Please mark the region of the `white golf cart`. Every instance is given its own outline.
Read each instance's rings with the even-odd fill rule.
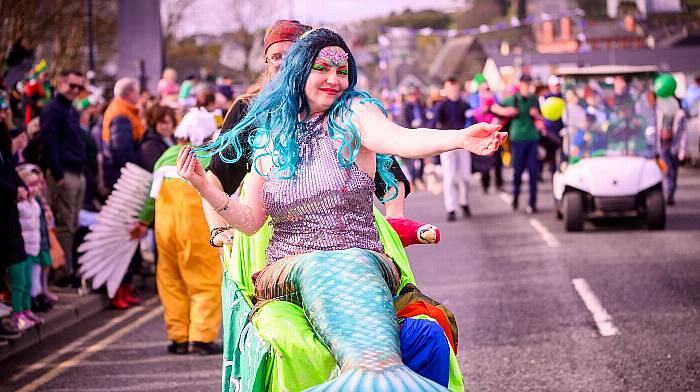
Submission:
[[[561,161],[553,179],[553,191],[557,218],[563,219],[567,231],[582,231],[586,220],[597,217],[620,216],[636,216],[644,220],[650,230],[664,230],[666,217],[663,189],[663,174],[656,159],[655,105],[650,93],[657,71],[656,67],[608,66],[562,69],[557,73],[563,78],[562,93],[566,102],[566,107],[562,119],[565,125],[562,131],[563,141]]]

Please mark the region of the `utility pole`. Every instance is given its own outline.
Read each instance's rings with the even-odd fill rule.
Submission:
[[[522,20],[526,19],[527,15],[527,0],[517,0],[517,18],[521,20]]]
[[[93,22],[93,0],[86,0],[87,12],[87,27],[88,49],[88,68],[87,77],[90,84],[94,84],[95,72],[94,49]]]

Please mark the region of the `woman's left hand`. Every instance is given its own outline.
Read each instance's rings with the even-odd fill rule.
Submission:
[[[220,233],[215,236],[212,242],[218,247],[225,245],[223,244],[229,245],[229,246],[233,244],[234,232],[233,228]]]
[[[465,149],[478,155],[490,155],[496,152],[502,143],[507,139],[508,135],[506,132],[497,132],[501,129],[501,125],[484,123],[482,122],[473,125],[465,129],[465,136],[462,141],[462,147]]]
[[[205,170],[195,155],[191,153],[192,149],[190,146],[184,146],[178,154],[177,164],[178,174],[179,175],[189,181],[200,194],[207,183]]]

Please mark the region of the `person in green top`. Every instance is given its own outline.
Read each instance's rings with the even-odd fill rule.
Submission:
[[[198,83],[197,75],[189,75],[181,85],[178,98],[181,106],[189,107],[194,106],[195,102],[195,98],[192,91],[194,86]]]
[[[534,123],[536,118],[540,116],[537,99],[532,92],[532,79],[530,75],[524,74],[520,77],[519,90],[515,95],[503,99],[500,104],[494,104],[491,109],[495,114],[505,117],[510,117],[510,134],[512,161],[514,172],[512,209],[517,210],[521,184],[521,179],[524,169],[528,170],[530,187],[529,204],[526,211],[530,214],[537,212],[536,202],[537,198],[537,181],[539,177],[540,165],[537,157],[540,134]]]

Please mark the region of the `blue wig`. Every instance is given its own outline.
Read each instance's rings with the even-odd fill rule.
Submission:
[[[253,160],[254,168],[256,160],[266,155],[272,158],[274,175],[284,178],[293,178],[299,161],[298,129],[301,122],[307,120],[310,114],[310,106],[304,91],[305,85],[313,64],[318,54],[324,47],[337,46],[341,48],[348,54],[349,84],[347,90],[327,109],[329,134],[332,139],[341,141],[337,159],[342,167],[347,168],[353,164],[361,146],[359,134],[351,120],[354,113],[349,105],[356,98],[361,104],[370,103],[379,107],[386,116],[386,111],[378,100],[371,97],[368,93],[355,90],[357,79],[357,68],[353,55],[340,35],[328,29],[320,28],[307,32],[288,51],[278,75],[252,100],[246,115],[234,128],[223,134],[212,143],[200,150],[208,150],[210,155],[218,153],[224,162],[231,163],[241,160],[244,150],[240,143],[240,137],[249,126],[255,128],[257,132],[251,132],[246,142],[250,145],[252,151],[259,151]],[[377,171],[385,184],[384,201],[394,199],[398,193],[397,181],[389,169],[392,162],[391,156],[377,154]],[[236,154],[232,157],[226,157],[222,152],[231,145]],[[306,113],[306,118],[299,120],[299,113]]]

